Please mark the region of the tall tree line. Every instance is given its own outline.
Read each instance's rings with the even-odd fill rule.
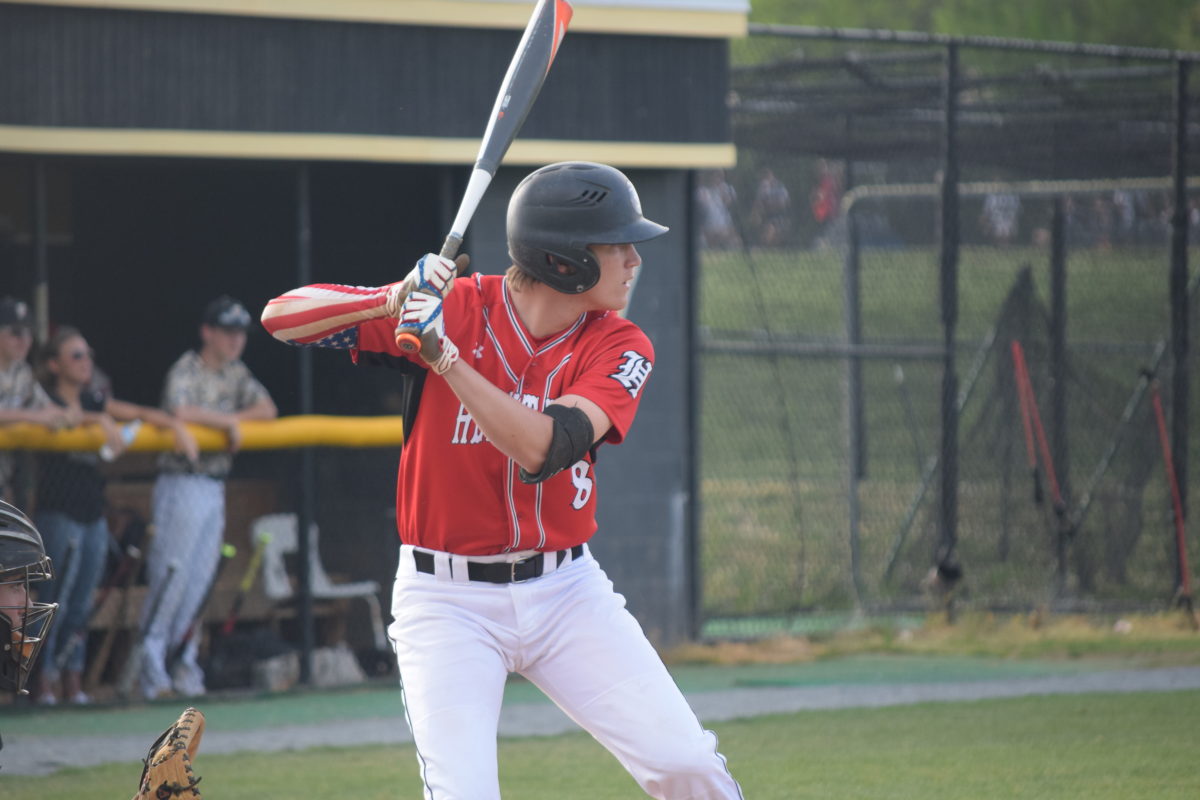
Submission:
[[[959,35],[982,35],[1058,41],[1098,43],[1186,50],[1200,49],[1200,3],[1195,0],[852,0],[751,0],[751,20],[755,22],[839,27],[892,29]]]

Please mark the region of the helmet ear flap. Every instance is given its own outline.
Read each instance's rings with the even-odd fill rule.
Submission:
[[[564,294],[579,294],[591,288],[598,282],[600,273],[599,263],[593,253],[587,248],[577,249],[547,246],[533,246],[511,247],[510,252],[516,265],[533,278]]]
[[[579,258],[572,258],[559,254],[547,252],[546,257],[549,270],[553,273],[562,281],[564,286],[569,283],[588,282],[592,271],[592,258],[589,250],[581,251]]]
[[[578,271],[575,266],[551,253],[545,253],[548,267],[551,271],[565,280],[568,280]]]

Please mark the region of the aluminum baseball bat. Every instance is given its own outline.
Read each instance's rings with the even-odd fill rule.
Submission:
[[[543,84],[564,37],[573,12],[568,0],[539,0],[528,23],[498,92],[467,187],[450,230],[440,251],[442,257],[452,259],[457,255],[467,228],[500,163],[528,114]],[[421,342],[411,327],[399,326],[396,332],[396,343],[401,350],[411,353],[419,352]]]

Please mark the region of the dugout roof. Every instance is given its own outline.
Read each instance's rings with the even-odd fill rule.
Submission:
[[[1027,175],[1056,179],[1170,175],[1179,64],[1191,65],[1200,54],[1143,49],[969,37],[947,37],[884,31],[855,31],[751,24],[751,36],[730,77],[736,143],[758,149],[863,162],[940,162],[945,151],[947,52],[956,49],[959,69],[956,126],[958,154],[968,177],[1017,178]],[[1200,154],[1200,76],[1191,76],[1185,95],[1188,151]]]
[[[449,164],[472,164],[489,108],[534,5],[533,0],[69,0],[0,1],[0,153],[376,161]],[[734,157],[726,105],[729,39],[745,32],[748,5],[738,0],[577,0],[568,38],[506,163],[518,165],[579,157],[631,167],[683,168],[732,165]]]

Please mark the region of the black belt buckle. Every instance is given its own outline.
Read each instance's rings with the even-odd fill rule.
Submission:
[[[541,552],[526,559],[510,562],[510,583],[520,583],[540,577],[544,571],[543,562],[544,556]],[[522,576],[518,577],[517,569],[528,564],[531,568],[532,574]]]

